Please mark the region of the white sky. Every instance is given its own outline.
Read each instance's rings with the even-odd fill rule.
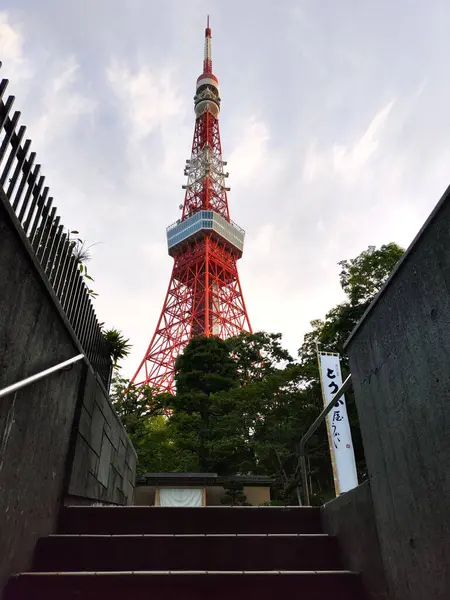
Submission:
[[[219,77],[222,97],[221,132],[224,159],[228,161],[231,217],[248,232],[239,271],[252,328],[283,333],[286,346],[295,354],[312,319],[319,318],[343,297],[338,280],[338,260],[354,257],[368,246],[394,241],[407,247],[448,185],[450,166],[450,88],[447,65],[450,54],[450,5],[447,0],[338,0],[230,0],[226,2],[199,0],[0,0],[0,44],[1,76],[10,78],[9,92],[15,94],[22,117],[65,225],[78,231],[90,243],[97,242],[89,268],[99,297],[94,302],[100,320],[123,331],[135,346],[124,366],[124,373],[131,376],[141,360],[155,328],[170,277],[172,260],[167,254],[165,228],[179,217],[178,205],[183,202],[183,168],[192,143],[195,82],[202,69],[203,41],[206,13],[211,13],[214,73]]]

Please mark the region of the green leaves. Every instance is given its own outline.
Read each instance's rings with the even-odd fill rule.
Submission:
[[[298,429],[280,422],[281,413],[284,408],[283,419],[290,424],[294,415],[288,407],[290,400],[302,393],[300,389],[300,368],[281,344],[281,335],[259,332],[254,334],[244,334],[224,341],[213,337],[194,337],[176,363],[177,394],[169,404],[173,413],[169,420],[176,432],[176,444],[185,451],[197,452],[200,471],[215,471],[222,475],[233,475],[237,473],[259,473],[273,475],[279,479],[282,488],[292,475],[281,473],[287,462],[296,454],[295,444],[299,442]],[[275,431],[278,435],[277,446],[278,458],[273,450]],[[283,459],[280,467],[280,455]]]
[[[342,267],[340,278],[341,287],[347,295],[349,301],[352,305],[365,304],[374,297],[390,274],[398,261],[404,253],[403,249],[395,243],[390,243],[378,249],[374,246],[370,246],[357,257],[353,259],[340,261],[338,264]]]
[[[376,249],[373,245],[353,259],[341,261],[340,283],[348,299],[329,310],[323,319],[318,319],[311,322],[312,330],[304,336],[304,340],[299,352],[299,358],[305,383],[308,389],[321,401],[319,370],[316,353],[317,343],[321,349],[330,352],[338,352],[341,356],[344,377],[349,364],[344,352],[345,342],[375,296],[381,288],[403,253],[403,249],[393,242]],[[326,467],[330,460],[325,435],[325,427],[316,434],[317,442],[316,450],[310,443],[310,455],[313,485],[318,489],[327,492],[326,480],[323,476],[326,472]],[[347,409],[351,426],[353,442],[359,475],[362,479],[366,473],[364,453],[353,392],[349,391],[346,395]]]
[[[72,253],[78,265],[78,269],[83,278],[94,283],[94,280],[88,273],[87,267],[86,263],[91,259],[91,254],[90,250],[95,244],[88,245],[80,237],[74,240],[69,237],[72,235],[79,235],[78,231],[75,230],[67,232],[67,237],[71,246]],[[88,295],[93,299],[99,295],[95,291],[87,286]]]
[[[196,471],[196,455],[191,452],[183,452],[176,443],[174,432],[164,412],[168,394],[157,394],[148,386],[137,387],[120,377],[116,374],[112,386],[111,399],[115,409],[125,428],[137,452],[137,474],[149,472]]]
[[[263,332],[257,332],[252,334],[244,333],[232,338],[227,339],[226,342],[232,356],[237,364],[239,380],[243,386],[251,380],[261,380],[266,376],[280,368],[294,362],[289,353],[281,346],[281,334],[274,334]]]
[[[103,330],[103,336],[109,353],[113,361],[113,366],[117,368],[118,361],[128,356],[132,347],[129,343],[129,339],[125,339],[122,333],[115,329],[110,329],[108,330]],[[89,289],[89,293],[95,294],[96,293]]]
[[[318,380],[318,369],[316,355],[316,346],[317,342],[326,351],[343,353],[345,342],[372,300],[379,291],[403,253],[403,249],[393,242],[378,248],[371,246],[354,259],[340,261],[339,264],[342,268],[340,275],[341,285],[347,296],[347,301],[336,306],[328,311],[324,319],[318,319],[311,322],[312,330],[305,335],[303,343],[299,351],[299,357],[306,376],[310,380]]]
[[[225,494],[223,498],[221,499],[221,503],[225,505],[238,506],[247,506],[250,504],[246,502],[247,499],[243,491],[243,483],[231,479],[224,483]]]
[[[291,504],[297,502],[296,489],[300,481],[299,441],[323,407],[316,351],[317,342],[325,351],[336,351],[342,355],[344,372],[347,364],[342,350],[349,334],[403,252],[396,244],[389,244],[377,249],[370,247],[353,260],[341,261],[341,283],[348,300],[330,309],[323,318],[313,321],[295,360],[282,346],[281,334],[262,332],[241,335],[225,340],[214,337],[197,337],[192,339],[177,360],[175,367],[176,395],[159,395],[147,387],[136,389],[130,384],[115,396],[115,405],[137,450],[139,472],[201,471],[214,472],[230,477],[231,482],[236,474],[268,475],[275,480],[272,492],[272,501]],[[334,496],[334,489],[326,428],[325,423],[308,442],[309,470],[315,502],[320,503]],[[351,391],[346,397],[359,474],[364,477],[365,463],[354,399]],[[120,332],[111,330],[104,334],[117,360],[128,354],[129,345]],[[233,484],[227,494],[227,503],[246,503],[241,490]]]
[[[175,379],[177,391],[177,396],[196,391],[208,395],[212,393],[233,387],[236,383],[237,377],[237,365],[231,356],[227,343],[219,338],[199,336],[192,339],[178,358],[175,365]]]
[[[217,458],[217,454],[214,450],[215,434],[215,425],[220,414],[214,400],[216,394],[230,390],[238,384],[237,364],[230,354],[229,348],[226,342],[216,337],[208,337],[200,336],[192,339],[177,360],[175,367],[175,378],[177,393],[171,400],[169,404],[172,414],[169,420],[176,433],[177,445],[184,451],[197,454],[199,470],[207,472],[214,471],[221,459]]]

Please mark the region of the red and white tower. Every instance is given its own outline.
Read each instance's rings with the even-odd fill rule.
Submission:
[[[228,175],[224,170],[219,129],[220,96],[217,77],[212,73],[211,48],[211,31],[208,18],[205,39],[203,73],[198,77],[194,102],[196,118],[191,157],[186,161],[185,172],[187,183],[182,187],[186,190],[181,219],[167,228],[168,253],[174,258],[174,265],[167,293],[157,327],[144,358],[131,381],[136,385],[147,384],[161,391],[174,391],[174,366],[176,358],[191,338],[197,335],[214,335],[224,338],[251,331],[237,270],[237,260],[243,255],[244,231],[230,220],[227,196],[228,189],[225,182]]]

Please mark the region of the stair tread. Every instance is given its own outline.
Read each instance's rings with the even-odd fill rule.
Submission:
[[[74,506],[62,508],[57,533],[123,534],[132,533],[159,533],[163,534],[206,533],[322,533],[320,509],[316,507],[228,507],[224,506],[212,507],[161,507],[145,506],[113,507]]]
[[[361,579],[358,573],[343,568],[336,537],[323,532],[320,511],[318,507],[195,507],[183,508],[136,506],[128,507],[74,506],[63,508],[56,533],[37,541],[32,570],[12,576],[7,587],[5,600],[96,600],[100,597],[117,600],[132,596],[134,600],[148,600],[149,594],[156,600],[175,600],[181,596],[186,600],[207,600],[213,596],[216,600],[248,600],[249,595],[257,595],[259,600],[273,600],[275,596],[327,599],[331,590],[334,600],[361,600]]]
[[[67,535],[62,536],[56,535],[39,539],[37,544],[32,567],[34,571],[126,571],[199,570],[209,571],[296,570],[321,570],[340,569],[342,565],[336,538],[326,535],[218,535]]]
[[[59,571],[49,572],[39,571],[35,572],[31,571],[24,572],[14,575],[13,577],[55,576],[116,576],[120,575],[141,576],[170,575],[235,575],[239,574],[246,575],[262,575],[266,574],[273,575],[313,575],[351,575],[358,576],[358,573],[350,570],[341,569],[339,570],[163,570],[111,571]]]
[[[333,600],[362,600],[361,580],[357,573],[344,570],[320,571],[290,571],[280,570],[258,571],[175,571],[72,572],[40,573],[24,573],[10,579],[4,600],[96,600],[106,598],[110,600],[122,600],[127,597],[136,600],[146,600],[150,597],[156,600],[176,600],[182,596],[185,600],[209,600],[212,596],[216,600],[248,600],[250,595],[257,596],[259,600],[272,600],[277,596],[294,597],[303,600],[313,597],[317,600],[327,600],[332,592]]]
[[[320,511],[320,507],[308,506],[287,505],[283,506],[266,506],[262,505],[252,506],[238,506],[217,505],[213,506],[201,506],[183,507],[192,510],[230,510],[240,510],[244,511],[260,509],[263,510],[273,510],[271,511],[291,509],[298,511]],[[86,510],[87,509],[97,509],[101,510],[106,509],[118,509],[125,510],[140,509],[144,508],[150,510],[168,510],[179,511],[180,507],[137,505],[118,506],[120,505],[103,505],[99,506],[87,505],[65,505],[64,509]]]
[[[70,533],[63,534],[60,533],[56,534],[51,534],[45,539],[77,539],[100,538],[104,539],[111,538],[134,538],[138,539],[145,538],[212,538],[250,538],[254,537],[261,538],[318,538],[329,539],[334,537],[332,535],[324,533],[191,533],[187,534],[181,533],[172,533],[166,534],[150,533],[110,534]]]

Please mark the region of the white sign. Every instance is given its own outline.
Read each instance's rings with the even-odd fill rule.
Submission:
[[[343,395],[327,416],[327,423],[336,493],[338,495],[356,487],[358,483],[354,452],[344,396]],[[328,405],[342,384],[339,354],[319,352],[319,358],[320,372],[324,405]]]
[[[163,488],[165,487],[159,489],[159,505],[166,507],[182,507],[191,506],[199,507],[203,505],[203,489],[199,488]]]

